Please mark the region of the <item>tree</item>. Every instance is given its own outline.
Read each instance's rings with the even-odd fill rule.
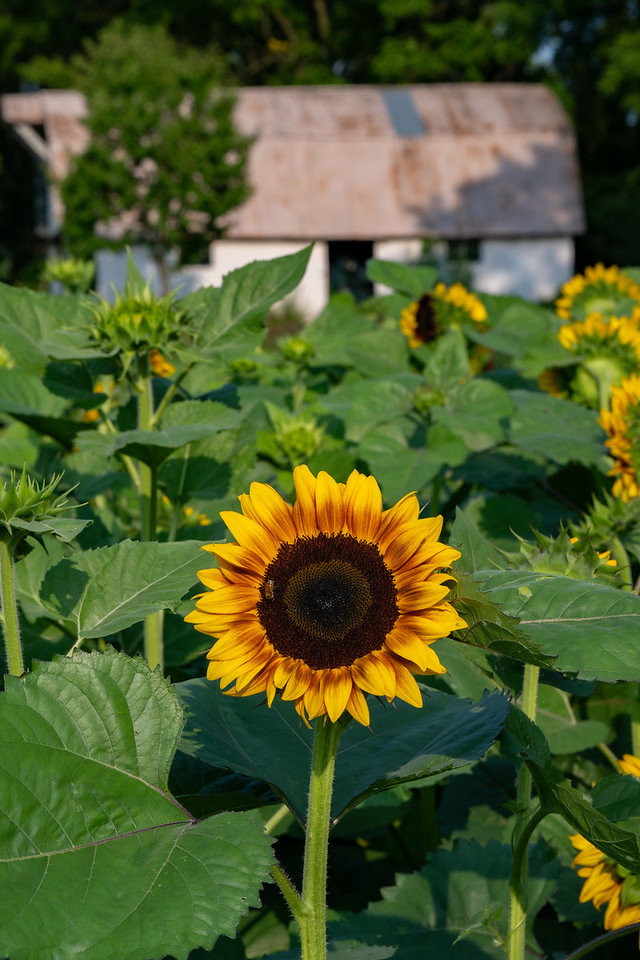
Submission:
[[[208,51],[178,45],[161,26],[128,25],[117,19],[100,32],[96,41],[85,41],[84,52],[73,57],[67,69],[57,61],[39,65],[39,75],[85,92],[89,107],[88,126],[91,136],[89,148],[75,160],[72,171],[61,186],[66,212],[62,238],[71,253],[85,257],[101,246],[142,242],[150,244],[166,291],[168,287],[167,251],[177,247],[186,260],[201,255],[207,244],[221,234],[220,218],[249,195],[244,169],[251,140],[236,133],[232,120],[233,96],[225,89],[221,58]]]

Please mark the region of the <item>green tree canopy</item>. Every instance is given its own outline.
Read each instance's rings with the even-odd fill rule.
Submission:
[[[161,266],[168,248],[179,247],[184,256],[199,255],[206,244],[220,234],[219,217],[248,197],[245,167],[250,140],[237,134],[232,123],[233,96],[224,88],[225,78],[221,57],[208,48],[198,49],[177,44],[161,26],[147,26],[116,20],[102,30],[96,41],[86,40],[83,52],[74,56],[68,65],[56,60],[35,64],[31,73],[50,85],[72,87],[85,93],[89,106],[88,126],[92,137],[87,151],[77,158],[72,171],[61,187],[66,210],[63,236],[71,252],[85,257],[107,242],[150,244]]]

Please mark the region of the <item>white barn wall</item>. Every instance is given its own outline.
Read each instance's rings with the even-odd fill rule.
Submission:
[[[517,295],[533,301],[546,301],[555,297],[561,287],[574,273],[574,243],[571,237],[495,240],[483,240],[480,244],[480,259],[472,265],[474,288],[479,291],[499,295]]]

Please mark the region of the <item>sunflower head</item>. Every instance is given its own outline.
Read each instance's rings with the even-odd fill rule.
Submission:
[[[196,609],[185,618],[200,631],[217,638],[209,653],[208,676],[239,697],[264,692],[270,706],[276,695],[292,702],[304,721],[327,714],[333,722],[346,711],[365,726],[370,722],[366,693],[423,705],[413,674],[439,674],[445,671],[430,645],[456,629],[467,626],[447,600],[451,575],[447,570],[460,553],[438,541],[443,518],[420,518],[417,498],[411,493],[385,511],[376,479],[353,471],[344,485],[322,471],[315,477],[305,465],[294,469],[295,502],[292,507],[268,484],[252,483],[249,495],[240,496],[242,513],[225,512],[221,515],[236,542],[208,547],[219,566],[198,573],[208,591],[197,598]]]
[[[461,283],[454,283],[450,288],[439,282],[432,292],[426,293],[417,301],[412,303],[401,312],[400,328],[408,340],[411,347],[430,342],[452,327],[459,327],[471,323],[478,326],[483,326],[487,319],[487,313],[483,304],[476,295],[467,290]]]
[[[592,313],[584,320],[563,325],[558,332],[558,338],[562,344],[576,358],[577,364],[563,373],[568,379],[568,393],[575,401],[596,409],[607,405],[611,387],[636,371],[640,364],[640,329],[635,321],[628,317],[611,317],[606,321],[600,313]]]
[[[607,317],[629,312],[640,304],[640,285],[616,266],[606,268],[599,262],[594,266],[587,267],[584,274],[577,274],[562,286],[560,297],[555,302],[556,314],[563,319],[575,318],[580,321],[592,313],[598,312]]]
[[[616,477],[612,491],[614,495],[624,501],[632,500],[640,496],[640,375],[634,375],[622,380],[618,386],[613,386],[611,390],[610,409],[601,409],[600,414],[600,422],[608,437],[606,444],[615,463],[609,475]]]
[[[607,856],[582,836],[578,834],[570,837],[572,845],[579,851],[572,861],[572,866],[577,869],[578,875],[585,879],[579,898],[581,903],[592,901],[597,909],[607,903],[604,921],[605,930],[615,930],[631,924],[640,922],[640,876],[623,867]],[[640,758],[626,753],[618,764],[621,772],[635,776],[640,776]]]

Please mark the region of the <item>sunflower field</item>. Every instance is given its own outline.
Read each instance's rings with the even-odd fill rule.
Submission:
[[[368,278],[388,292],[361,302],[337,292],[312,322],[279,334],[277,307],[302,281],[311,249],[228,273],[220,287],[157,299],[129,257],[126,285],[110,303],[89,292],[91,268],[79,261],[49,265],[59,295],[0,285],[0,592],[6,676],[0,698],[0,957],[6,960],[244,960],[364,960],[617,959],[638,955],[640,897],[640,268],[592,266],[566,284],[553,305],[475,293],[459,283],[445,284],[434,266],[368,261]]]

